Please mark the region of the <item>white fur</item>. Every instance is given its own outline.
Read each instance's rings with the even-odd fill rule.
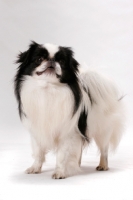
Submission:
[[[89,138],[94,138],[95,141],[101,153],[101,156],[98,170],[102,169],[107,171],[108,167],[107,159],[108,149],[111,145],[114,149],[117,147],[121,137],[122,136],[124,115],[122,102],[118,100],[120,96],[116,88],[111,81],[97,73],[92,71],[79,73],[79,82],[81,89],[84,84],[84,87],[89,88],[90,93],[93,98],[93,103],[92,105],[85,91],[82,89],[83,98],[78,110],[74,116],[73,115],[74,100],[73,95],[70,89],[66,84],[62,84],[57,81],[51,82],[50,83],[51,77],[38,78],[34,77],[26,76],[22,86],[21,97],[23,108],[26,117],[23,116],[23,122],[29,130],[31,134],[33,150],[35,161],[31,167],[25,172],[30,173],[40,173],[42,165],[45,159],[45,154],[50,150],[55,150],[57,154],[57,162],[55,172],[52,178],[64,178],[80,170],[79,165],[82,151],[83,141],[77,125],[80,114],[84,106],[88,112],[87,127],[87,134]],[[56,77],[52,78],[56,80]]]
[[[56,45],[48,43],[47,42],[44,46],[48,51],[50,55],[50,56],[52,59],[54,55],[59,51],[59,47]]]

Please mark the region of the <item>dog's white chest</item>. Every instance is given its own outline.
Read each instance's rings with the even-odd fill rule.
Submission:
[[[70,89],[65,86],[61,87],[61,86],[54,85],[37,81],[30,77],[29,77],[24,81],[21,92],[21,97],[23,110],[26,116],[26,121],[28,121],[28,128],[33,132],[37,132],[41,134],[44,134],[44,132],[51,135],[55,134],[65,126],[65,125],[72,116],[73,106],[72,99],[72,95]]]

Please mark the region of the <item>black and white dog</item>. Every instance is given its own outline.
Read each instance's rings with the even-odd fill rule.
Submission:
[[[89,71],[85,71],[81,70],[78,63],[74,58],[72,48],[58,46],[51,44],[42,45],[32,42],[30,45],[28,50],[19,54],[17,62],[19,65],[15,78],[15,92],[18,103],[19,112],[21,120],[28,129],[31,135],[33,153],[35,160],[32,166],[26,170],[26,173],[40,173],[46,154],[49,150],[55,150],[57,155],[56,162],[56,168],[52,178],[59,179],[67,177],[79,171],[80,167],[82,150],[85,143],[89,142],[92,137],[94,139],[101,153],[100,162],[96,170],[108,170],[108,163],[107,159],[108,155],[108,150],[110,146],[114,149],[118,146],[123,130],[123,107],[120,95],[114,84],[110,80],[91,70]]]

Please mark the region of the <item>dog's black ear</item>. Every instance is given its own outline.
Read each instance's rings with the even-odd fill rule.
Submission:
[[[79,63],[75,60],[74,55],[74,54],[73,50],[69,47],[68,46],[67,51],[69,56],[70,62],[70,68],[74,70],[75,72],[79,70],[78,69]]]
[[[18,58],[16,62],[17,63],[28,64],[28,62],[29,62],[32,55],[35,50],[39,45],[40,47],[40,45],[33,41],[32,42],[29,46],[29,49],[28,50],[24,52],[20,52],[19,56],[18,54]]]
[[[74,70],[75,71],[76,71],[77,73],[79,64],[72,56],[71,61],[71,66]]]
[[[79,70],[78,69],[79,63],[75,60],[74,55],[74,53],[72,49],[70,48],[72,47],[65,47],[63,48],[65,51],[65,55],[66,53],[67,58],[69,61],[69,63],[68,63],[70,67],[70,69],[74,70],[75,72]]]

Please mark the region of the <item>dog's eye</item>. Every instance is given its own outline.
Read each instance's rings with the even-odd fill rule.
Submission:
[[[37,61],[41,62],[45,59],[42,57],[41,57],[37,59],[39,60]]]
[[[36,59],[36,64],[39,64],[37,65],[41,64],[41,62],[45,59],[42,57],[40,57]]]

